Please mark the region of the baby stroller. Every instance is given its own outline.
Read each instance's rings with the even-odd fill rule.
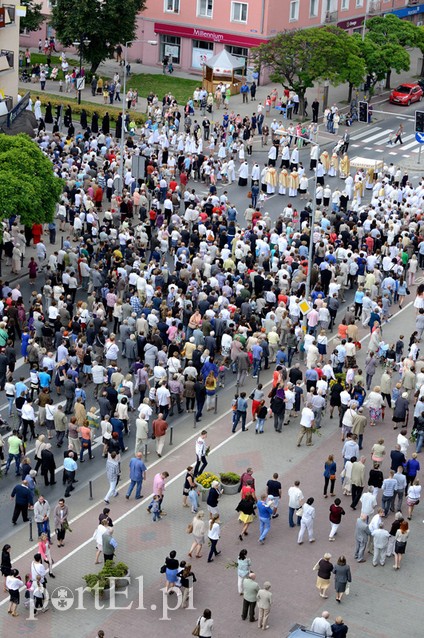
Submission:
[[[379,361],[382,366],[386,366],[387,364],[387,352],[389,348],[389,344],[387,344],[384,341],[380,342],[379,347],[377,352],[377,356]]]
[[[20,81],[26,83],[31,81],[31,76],[28,72],[27,70],[23,69],[19,77]]]
[[[10,431],[11,429],[11,428],[7,422],[1,417],[0,418],[0,431],[1,433]]]
[[[332,153],[334,154],[334,152],[337,156],[341,156],[342,155],[342,151],[345,145],[343,139],[340,139],[337,143],[333,149]]]

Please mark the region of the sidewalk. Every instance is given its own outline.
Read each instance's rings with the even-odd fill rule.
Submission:
[[[258,86],[255,103],[242,104],[242,95],[231,96],[229,108],[243,116],[256,112],[257,104],[264,101],[271,90],[276,87],[280,94],[282,90],[281,84],[271,83],[264,86]],[[328,105],[337,104],[341,110],[347,109],[348,84],[342,84],[337,86],[330,86],[328,93]],[[393,70],[391,80],[391,86],[394,87],[401,82],[412,81],[416,71],[419,52],[414,50],[411,54],[411,70],[398,74]],[[115,60],[107,60],[100,65],[98,71],[100,75],[112,78],[117,70],[123,76],[124,68],[119,66]],[[131,74],[151,74],[162,75],[162,66],[156,66],[151,67],[140,63],[131,62]],[[317,96],[321,105],[319,114],[321,120],[323,112],[322,106],[323,92],[323,83],[316,83],[313,88],[307,89],[306,96],[310,105]],[[66,96],[75,102],[74,94],[59,93],[57,82],[47,80],[45,92],[66,98]],[[103,106],[103,96],[92,96],[90,85],[82,91],[81,100],[89,102]],[[200,86],[202,79],[201,75],[180,72],[177,67],[173,76],[185,79],[198,80]],[[147,109],[147,102],[145,98],[140,97],[135,111],[145,113]],[[35,91],[39,90],[38,84],[20,83],[20,89]],[[374,104],[388,96],[388,92],[384,91],[373,97],[372,102]],[[275,118],[282,119],[278,111],[272,111],[268,119]],[[384,116],[374,117],[374,122],[384,118]],[[38,53],[38,49],[32,49],[31,52]],[[119,108],[120,103],[114,103],[114,106]],[[219,111],[214,110],[215,118]],[[359,99],[363,98],[363,93],[360,93]],[[201,116],[196,112],[197,117]]]

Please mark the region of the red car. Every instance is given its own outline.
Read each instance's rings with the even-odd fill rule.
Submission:
[[[405,105],[409,106],[411,103],[421,101],[423,97],[423,90],[419,84],[413,83],[406,83],[400,85],[395,89],[393,89],[390,95],[390,103]]]

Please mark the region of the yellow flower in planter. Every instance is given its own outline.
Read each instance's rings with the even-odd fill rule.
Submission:
[[[210,472],[204,472],[197,477],[196,478],[196,482],[204,488],[206,489],[210,489],[212,485],[213,482],[216,481],[220,482],[220,480],[218,476]]]

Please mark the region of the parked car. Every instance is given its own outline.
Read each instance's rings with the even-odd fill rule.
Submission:
[[[423,88],[417,83],[405,83],[400,85],[396,88],[392,90],[391,94],[389,99],[391,103],[409,106],[411,103],[421,101],[424,93]]]

